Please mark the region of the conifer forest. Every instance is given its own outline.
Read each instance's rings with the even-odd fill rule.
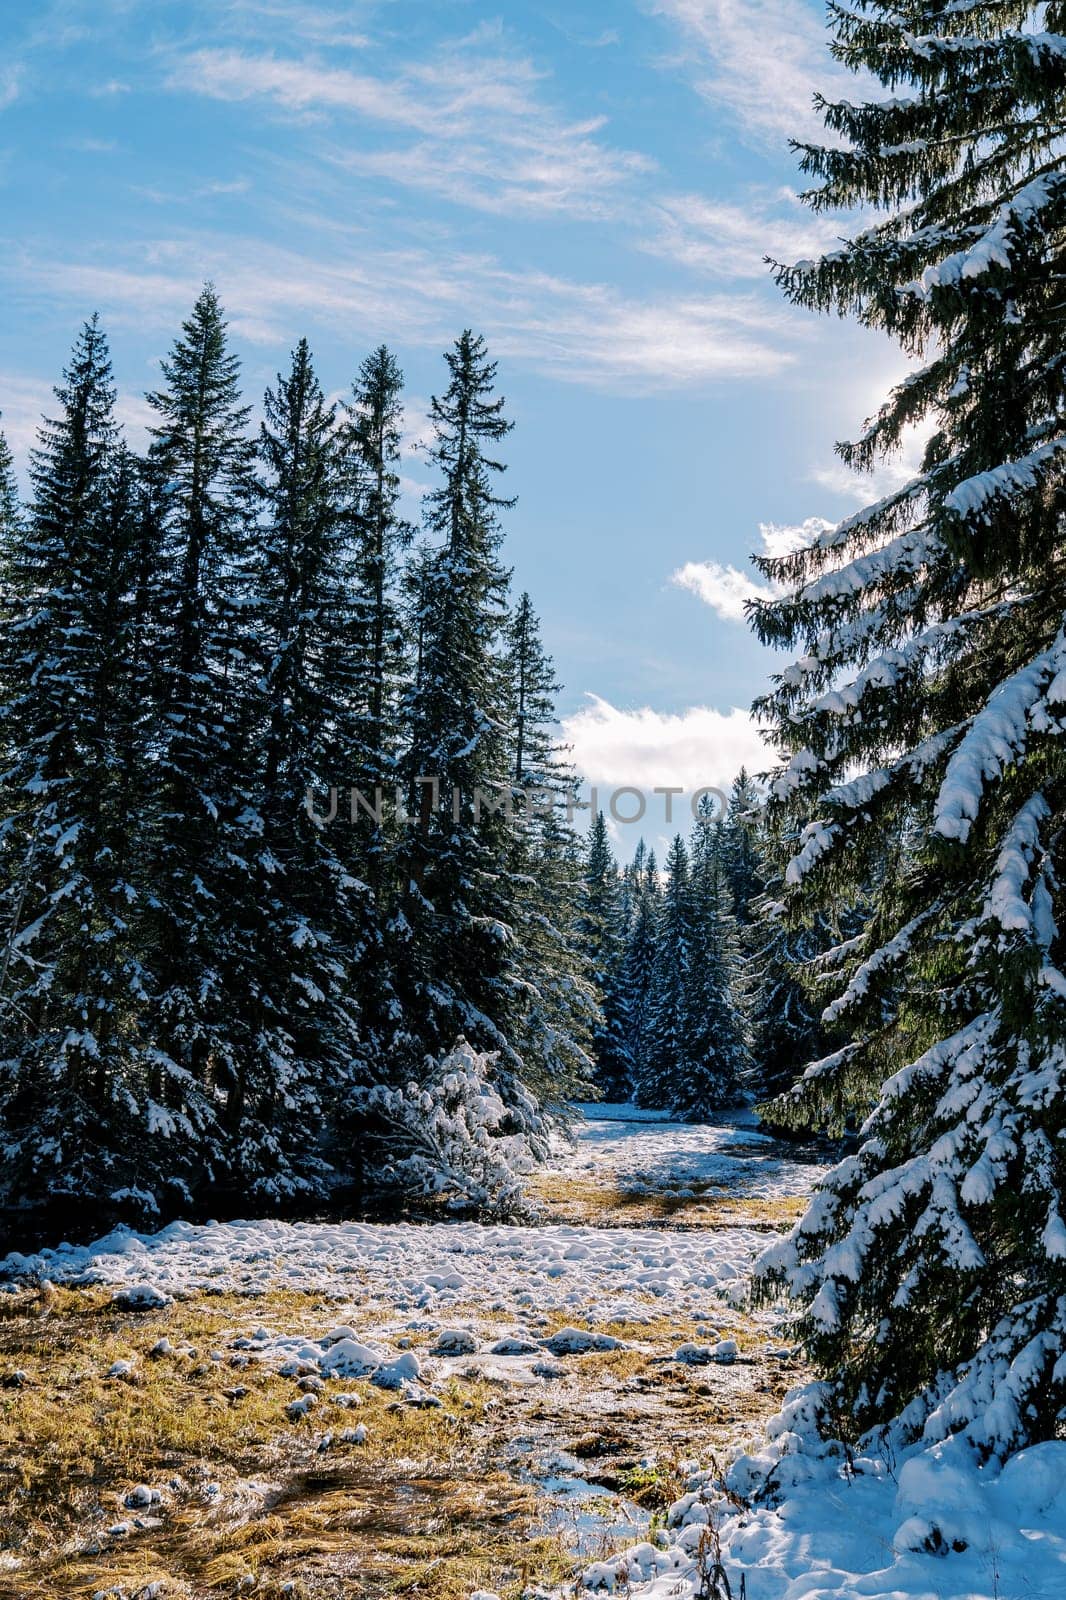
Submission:
[[[855,1600],[1051,1600],[1066,1593],[1066,327],[1066,8],[1001,0],[758,0],[670,0],[565,51],[596,106],[673,108],[602,66],[669,19],[674,53],[645,51],[659,75],[696,55],[692,91],[726,120],[685,141],[725,184],[745,140],[778,140],[803,193],[762,182],[662,200],[633,259],[700,268],[713,326],[706,392],[730,391],[696,533],[740,560],[734,504],[818,480],[846,509],[763,529],[751,576],[713,560],[686,563],[669,581],[704,601],[708,679],[736,659],[760,663],[745,748],[722,787],[656,786],[686,800],[662,818],[620,819],[614,796],[650,789],[640,739],[725,723],[723,710],[662,708],[681,669],[647,653],[643,709],[573,711],[557,658],[583,660],[585,618],[567,607],[567,542],[596,546],[586,605],[605,677],[633,705],[635,614],[610,611],[635,562],[574,498],[564,360],[629,341],[581,392],[582,472],[602,425],[644,550],[670,535],[657,520],[699,400],[700,301],[613,300],[604,280],[564,305],[564,247],[550,273],[486,264],[516,218],[564,214],[605,226],[610,186],[657,181],[667,155],[614,151],[599,111],[429,161],[434,138],[475,137],[483,116],[545,117],[547,72],[512,51],[517,15],[429,45],[413,12],[404,70],[387,81],[373,53],[399,44],[326,6],[249,1],[191,21],[197,52],[171,56],[161,91],[223,106],[278,164],[356,113],[413,131],[407,149],[330,145],[324,163],[403,193],[360,219],[360,325],[375,316],[342,391],[320,309],[277,330],[241,263],[198,259],[182,308],[151,352],[152,387],[130,397],[124,347],[161,326],[131,273],[87,264],[63,370],[0,379],[0,1466],[0,1597],[427,1596],[432,1600]],[[371,291],[372,231],[399,205],[440,253],[430,275],[455,337],[404,309],[413,244],[388,250],[385,287]],[[789,479],[819,408],[867,395],[830,470]],[[787,329],[823,389],[789,388],[794,353],[749,355],[763,399],[744,400],[726,347]],[[683,383],[685,423],[627,455],[622,411]],[[37,91],[30,39],[0,80],[0,118]],[[454,258],[432,196],[482,219]],[[545,525],[514,539],[530,474],[529,427]],[[432,341],[435,378],[426,401],[402,370]],[[92,94],[125,117],[133,90],[114,79]],[[627,730],[619,755],[582,740],[591,726]],[[633,376],[652,327],[662,371]],[[646,583],[641,627],[670,614]],[[759,274],[731,267],[756,240]],[[59,187],[41,207],[78,211]]]

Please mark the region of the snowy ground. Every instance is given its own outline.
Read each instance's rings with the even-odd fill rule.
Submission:
[[[782,1144],[759,1131],[754,1114],[742,1114],[724,1125],[672,1123],[666,1114],[640,1110],[630,1105],[590,1104],[580,1108],[585,1119],[577,1145],[559,1160],[559,1171],[570,1177],[582,1177],[632,1193],[694,1195],[718,1192],[734,1197],[777,1198],[806,1194],[819,1170],[807,1160],[796,1160]]]
[[[200,1290],[256,1295],[278,1288],[314,1291],[357,1306],[361,1317],[420,1312],[438,1317],[462,1306],[486,1320],[564,1310],[602,1321],[644,1313],[648,1296],[666,1299],[678,1313],[741,1287],[748,1265],[764,1241],[752,1229],[736,1228],[685,1236],[658,1230],[432,1224],[285,1223],[274,1220],[203,1224],[176,1223],[150,1236],[121,1229],[87,1246],[62,1246],[30,1256],[12,1255],[0,1262],[0,1274],[82,1287],[105,1284],[128,1288],[143,1284],[172,1297]]]
[[[710,1470],[694,1471],[686,1494],[669,1510],[666,1529],[607,1560],[589,1564],[579,1586],[587,1593],[620,1592],[650,1600],[696,1600],[713,1593],[707,1574],[719,1557],[735,1597],[743,1584],[749,1600],[1061,1600],[1066,1594],[1066,1440],[1046,1442],[1017,1455],[1004,1469],[980,1463],[965,1440],[958,1438],[896,1458],[885,1448],[852,1454],[823,1441],[812,1423],[812,1385],[795,1389],[779,1416],[769,1420],[770,1437],[761,1452],[737,1457],[722,1480]],[[590,1122],[571,1165],[574,1170],[654,1190],[723,1182],[754,1196],[800,1193],[813,1171],[775,1155],[773,1143],[752,1128],[675,1127],[652,1118],[635,1125],[633,1108],[589,1108]],[[763,1503],[737,1514],[736,1496]]]
[[[766,1242],[754,1229],[738,1226],[690,1231],[565,1225],[493,1226],[450,1222],[437,1224],[305,1223],[253,1220],[199,1225],[178,1222],[150,1235],[122,1228],[83,1247],[68,1245],[0,1260],[0,1278],[46,1280],[74,1287],[108,1284],[122,1289],[144,1284],[171,1298],[199,1291],[256,1295],[277,1288],[317,1291],[339,1302],[356,1302],[362,1315],[420,1312],[436,1316],[464,1306],[491,1323],[506,1315],[571,1311],[595,1322],[644,1315],[649,1296],[665,1301],[680,1315],[742,1289],[752,1260]],[[586,1178],[637,1193],[681,1195],[715,1189],[735,1199],[788,1197],[806,1192],[819,1169],[781,1155],[774,1142],[747,1125],[719,1127],[678,1124],[629,1107],[589,1106],[574,1147],[561,1149],[553,1171],[556,1179]]]
[[[182,1330],[196,1308],[220,1304],[229,1323],[209,1361],[241,1370],[241,1383],[264,1395],[308,1455],[363,1450],[350,1408],[383,1428],[380,1396],[414,1408],[439,1404],[443,1455],[464,1387],[497,1395],[468,1436],[473,1480],[497,1474],[536,1498],[531,1534],[558,1529],[583,1566],[584,1589],[662,1600],[696,1600],[715,1539],[736,1596],[744,1574],[748,1600],[1045,1600],[1066,1595],[1066,1443],[1041,1446],[1000,1474],[979,1471],[958,1443],[900,1462],[874,1452],[855,1462],[824,1448],[809,1427],[809,1400],[800,1398],[760,1454],[743,1456],[800,1372],[766,1314],[753,1318],[738,1309],[748,1271],[778,1207],[805,1194],[819,1170],[742,1119],[724,1127],[681,1126],[625,1108],[599,1106],[538,1191],[582,1187],[585,1222],[522,1226],[235,1223],[177,1224],[150,1236],[120,1231],[92,1244],[6,1258],[0,1271],[11,1283],[82,1285],[129,1314],[122,1326],[131,1371],[161,1371],[159,1352],[148,1347],[166,1318],[164,1369],[182,1372]],[[730,1488],[747,1496],[772,1472],[778,1493],[762,1508],[739,1515],[710,1468],[712,1453],[729,1467]],[[619,1192],[672,1199],[653,1226],[620,1226],[615,1199]],[[630,1495],[657,1475],[683,1495],[663,1525]],[[413,1464],[381,1457],[370,1474],[401,1513]],[[266,1514],[247,1484],[225,1480],[210,1489],[249,1522]],[[165,1510],[139,1538],[175,1570]],[[378,1591],[333,1586],[326,1567],[299,1571],[309,1595]],[[729,1201],[729,1225],[698,1226],[708,1195]],[[515,1567],[494,1573],[491,1586],[510,1599],[522,1589]],[[107,1538],[97,1563],[110,1581]]]

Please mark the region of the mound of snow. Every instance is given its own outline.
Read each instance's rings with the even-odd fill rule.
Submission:
[[[381,1366],[383,1361],[383,1353],[359,1342],[355,1338],[344,1336],[331,1345],[317,1362],[321,1371],[325,1376],[352,1378],[362,1376]]]
[[[623,1341],[608,1335],[568,1326],[558,1330],[555,1334],[541,1342],[542,1347],[547,1349],[556,1356],[587,1353],[591,1351],[602,1352],[628,1348]]]
[[[468,1355],[477,1353],[479,1346],[478,1340],[468,1329],[450,1329],[439,1332],[429,1355],[443,1357]]]
[[[392,1361],[378,1365],[370,1375],[370,1382],[377,1387],[389,1390],[400,1390],[421,1374],[421,1365],[416,1355],[412,1352],[405,1352]]]
[[[116,1309],[144,1310],[164,1308],[172,1304],[172,1297],[151,1283],[144,1282],[130,1285],[116,1290],[111,1299],[111,1306]]]

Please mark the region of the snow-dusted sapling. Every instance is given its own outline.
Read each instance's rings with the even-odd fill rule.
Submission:
[[[505,1213],[519,1206],[523,1177],[543,1155],[545,1125],[534,1097],[512,1086],[506,1105],[494,1081],[496,1056],[475,1050],[462,1039],[441,1062],[433,1065],[420,1084],[413,1082],[403,1088],[376,1087],[366,1098],[367,1107],[384,1125],[388,1145],[395,1153],[386,1170],[386,1180],[414,1199],[440,1198],[456,1205]]]

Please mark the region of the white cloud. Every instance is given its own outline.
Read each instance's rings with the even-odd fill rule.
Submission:
[[[232,102],[266,97],[289,112],[321,112],[340,109],[381,121],[430,130],[431,115],[428,105],[400,83],[339,67],[328,67],[315,62],[251,54],[235,49],[205,48],[177,58],[167,78],[166,87]]]
[[[730,565],[724,565],[711,561],[686,563],[671,575],[672,583],[693,593],[725,620],[744,621],[746,604],[753,599],[773,599],[776,589],[757,582],[747,574]]]
[[[834,64],[829,53],[829,37],[822,12],[798,0],[655,0],[654,9],[674,21],[690,47],[686,60],[696,88],[710,103],[730,111],[742,130],[778,145],[787,138],[825,140],[826,132],[812,105],[814,91],[857,98],[862,92],[857,78]]]
[[[706,706],[690,707],[679,713],[660,713],[648,707],[622,711],[602,697],[589,694],[590,704],[562,721],[562,727],[578,770],[592,786],[603,789],[630,786],[646,792],[650,809],[652,790],[656,786],[679,786],[688,796],[704,786],[727,788],[742,765],[757,771],[768,765],[768,751],[747,711],[736,707],[725,713]]]
[[[650,170],[653,164],[639,153],[615,150],[598,138],[604,118],[564,119],[540,94],[541,75],[528,59],[508,53],[483,29],[464,41],[439,47],[434,56],[390,75],[232,49],[201,49],[175,60],[167,81],[170,88],[232,101],[266,100],[288,114],[317,119],[353,116],[418,138],[379,148],[345,146],[322,150],[322,157],[347,170],[422,190],[471,208],[500,213],[603,213],[613,192],[634,175]]]
[[[672,583],[693,593],[725,620],[744,621],[746,602],[753,600],[772,600],[784,591],[783,586],[767,581],[761,582],[733,566],[711,561],[687,562],[670,576]],[[770,523],[760,524],[761,554],[771,557],[783,556],[809,544],[821,533],[834,525],[819,517],[810,517],[800,524],[790,525]]]
[[[772,558],[788,555],[811,544],[821,534],[829,530],[835,524],[817,516],[812,516],[797,524],[759,523],[759,531],[762,548],[759,554]]]
[[[772,376],[794,360],[787,343],[798,331],[787,311],[768,307],[756,297],[724,294],[635,300],[604,284],[585,284],[543,274],[510,272],[491,257],[416,251],[371,251],[358,239],[349,254],[335,246],[331,258],[268,247],[254,240],[203,235],[156,240],[133,265],[37,260],[18,264],[22,289],[100,308],[110,326],[131,320],[172,329],[177,316],[187,311],[205,275],[215,279],[235,331],[253,343],[290,342],[308,321],[374,338],[387,326],[393,339],[442,348],[470,322],[486,333],[494,353],[569,382],[642,393],[720,380]]]
[[[785,189],[770,201],[765,194],[753,194],[743,206],[689,193],[663,198],[655,208],[660,226],[643,244],[645,250],[687,268],[721,277],[764,279],[768,276],[766,257],[785,263],[820,255],[836,247],[840,239],[855,231],[855,224],[799,210],[798,196]]]

